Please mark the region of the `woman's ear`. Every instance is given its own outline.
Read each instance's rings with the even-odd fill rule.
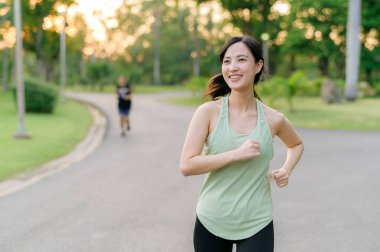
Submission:
[[[259,60],[259,61],[255,63],[255,74],[259,73],[262,69],[263,68],[263,64],[264,64],[263,60]]]

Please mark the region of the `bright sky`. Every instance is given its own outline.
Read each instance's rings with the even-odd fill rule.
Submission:
[[[93,34],[96,38],[101,39],[105,36],[101,25],[97,17],[93,15],[94,11],[97,12],[99,11],[103,17],[108,17],[113,15],[115,10],[122,4],[123,0],[76,0],[78,4],[78,11],[84,14],[84,15],[89,27],[95,32]]]

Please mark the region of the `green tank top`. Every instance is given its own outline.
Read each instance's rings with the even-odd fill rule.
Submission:
[[[201,189],[197,206],[197,215],[200,221],[211,233],[222,238],[232,240],[238,240],[247,238],[252,236],[269,224],[272,220],[272,204],[270,183],[269,176],[269,163],[273,156],[273,140],[263,109],[262,103],[257,99],[256,100],[258,115],[256,127],[251,133],[245,134],[238,133],[229,127],[228,118],[228,95],[221,98],[222,102],[222,106],[219,118],[215,127],[209,135],[207,139],[203,150],[205,155],[211,155],[225,152],[237,148],[248,139],[259,140],[261,155],[250,160],[235,162],[215,171],[208,173],[205,178],[204,183]]]

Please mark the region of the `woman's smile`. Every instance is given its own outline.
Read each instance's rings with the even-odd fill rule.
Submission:
[[[243,76],[239,74],[231,74],[230,76],[229,74],[229,78],[232,82],[236,82],[240,80]]]

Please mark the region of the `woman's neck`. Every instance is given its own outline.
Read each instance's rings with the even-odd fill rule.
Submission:
[[[256,109],[256,98],[255,100],[254,95],[253,91],[251,92],[239,92],[231,91],[231,92],[228,98],[229,100],[229,106],[239,111],[247,111],[252,109]]]

